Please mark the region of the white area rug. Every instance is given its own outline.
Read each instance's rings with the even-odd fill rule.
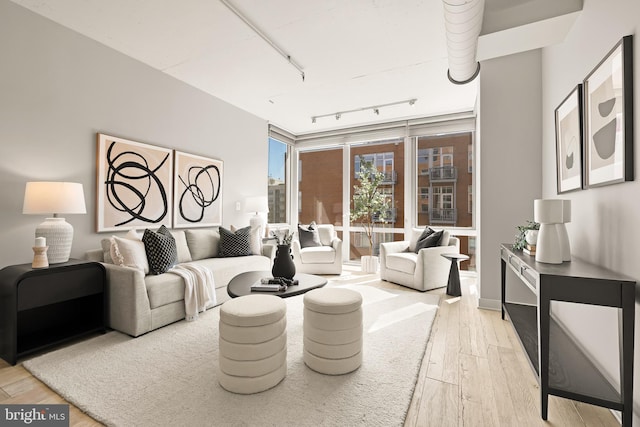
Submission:
[[[253,395],[236,395],[221,388],[216,379],[218,352],[218,308],[208,311],[195,322],[178,322],[135,339],[115,331],[24,362],[25,368],[65,398],[96,419],[108,425],[127,426],[351,426],[357,425],[378,426],[402,425],[411,399],[439,300],[439,296],[410,291],[387,290],[361,284],[341,285],[362,292],[364,299],[364,349],[362,366],[355,372],[340,376],[323,375],[308,369],[302,360],[302,297],[287,298],[288,370],[286,378],[273,389]]]

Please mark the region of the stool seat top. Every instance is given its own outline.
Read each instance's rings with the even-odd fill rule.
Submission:
[[[286,313],[286,304],[283,299],[273,295],[253,294],[236,298],[229,300],[223,304],[220,309],[220,320],[229,325],[236,326],[259,326],[271,324],[280,320]]]
[[[362,295],[358,292],[353,290],[340,288],[322,288],[315,289],[306,293],[303,301],[306,308],[316,312],[328,314],[338,314],[349,313],[360,308],[362,304]]]

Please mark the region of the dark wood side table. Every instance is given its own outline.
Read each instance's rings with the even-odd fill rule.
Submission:
[[[13,265],[0,269],[0,357],[15,366],[19,357],[41,350],[89,333],[106,331],[104,290],[106,273],[101,263],[72,259],[67,262],[51,265],[47,268],[33,269],[30,264]]]
[[[451,265],[447,287],[446,294],[452,296],[461,296],[461,289],[458,264],[459,261],[468,260],[470,257],[464,254],[452,253],[448,253],[446,254],[441,254],[441,256],[450,260],[451,260]]]

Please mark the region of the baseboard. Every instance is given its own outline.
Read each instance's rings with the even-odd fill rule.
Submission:
[[[479,298],[478,303],[478,307],[484,309],[499,311],[501,310],[501,301],[499,300],[487,299],[483,298]]]

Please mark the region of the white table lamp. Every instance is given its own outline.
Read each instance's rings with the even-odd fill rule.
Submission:
[[[570,245],[565,225],[566,222],[570,222],[571,216],[571,205],[570,200],[554,199],[538,199],[534,201],[534,221],[540,223],[540,228],[538,236],[535,261],[545,263],[560,264],[564,261],[571,261]]]
[[[245,211],[251,213],[256,213],[250,220],[250,227],[260,227],[260,236],[265,237],[266,224],[267,222],[263,215],[259,215],[262,213],[266,213],[269,211],[268,204],[268,196],[258,196],[254,197],[248,197],[245,201]]]
[[[63,263],[69,260],[73,237],[73,227],[58,214],[86,214],[86,208],[82,184],[66,182],[28,182],[26,185],[23,208],[23,214],[53,214],[53,217],[48,218],[36,228],[35,234],[36,238],[43,237],[49,247],[47,254],[49,264]]]

